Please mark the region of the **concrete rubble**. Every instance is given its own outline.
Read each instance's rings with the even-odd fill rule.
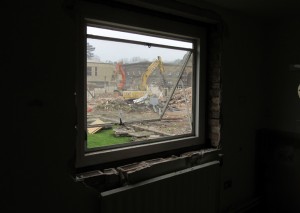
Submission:
[[[162,118],[162,120],[159,120],[159,111],[163,110],[162,100],[156,103],[155,107],[151,107],[149,103],[141,101],[136,103],[132,100],[126,100],[121,96],[115,96],[112,94],[106,93],[100,94],[96,98],[89,101],[89,108],[92,109],[88,114],[88,119],[95,119],[90,122],[99,119],[113,123],[117,123],[120,121],[128,123],[128,119],[134,118],[135,121],[125,126],[121,126],[113,130],[117,137],[124,136],[132,136],[133,141],[145,139],[143,138],[153,139],[164,136],[172,136],[176,135],[187,134],[191,132],[190,126],[188,118],[192,108],[192,88],[189,87],[184,89],[176,89]],[[148,134],[143,137],[138,135],[142,135],[144,131],[153,132]],[[146,120],[151,120],[151,122],[143,122]],[[154,121],[155,116],[158,121]],[[101,130],[98,128],[96,132]],[[141,98],[143,99],[147,96]]]
[[[121,96],[114,97],[113,94],[105,93],[100,95],[96,98],[89,101],[89,105],[93,107],[93,111],[102,110],[108,111],[117,110],[121,109],[126,112],[134,111],[143,110],[147,109],[152,110],[152,108],[146,108],[141,104],[147,97],[148,96],[144,96],[139,99],[135,100],[126,100]],[[180,108],[186,107],[186,101],[187,99],[188,106],[191,107],[192,101],[192,89],[193,88],[189,87],[185,89],[176,89],[171,100],[170,99],[169,106],[171,108],[175,108],[182,109]]]

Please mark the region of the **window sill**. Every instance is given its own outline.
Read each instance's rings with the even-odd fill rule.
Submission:
[[[192,167],[216,160],[220,160],[220,149],[210,148],[196,151],[187,152],[182,154],[178,156],[173,155],[169,157],[165,158],[157,158],[148,160],[125,165],[116,168],[112,168],[101,170],[103,171],[97,170],[83,173],[76,175],[76,181],[81,182],[95,189],[100,192],[116,188],[121,186],[133,184],[152,178]]]

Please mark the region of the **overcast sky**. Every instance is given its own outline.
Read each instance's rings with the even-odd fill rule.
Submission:
[[[170,49],[165,48],[151,47],[129,43],[125,43],[112,41],[93,39],[88,38],[87,42],[95,47],[94,55],[99,57],[102,62],[111,61],[115,62],[124,59],[131,61],[132,58],[137,57],[151,61],[156,60],[157,56],[161,56],[162,60],[165,62],[173,61],[177,59],[182,59],[187,51]],[[148,43],[165,44],[172,46],[191,48],[193,43],[188,42],[184,42],[147,36],[121,32],[117,31],[106,30],[92,27],[87,27],[87,34],[98,35],[108,37],[112,37],[125,39],[129,39],[139,41],[143,41]]]

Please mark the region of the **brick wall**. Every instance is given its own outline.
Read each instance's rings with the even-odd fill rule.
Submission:
[[[209,28],[208,37],[208,73],[207,77],[208,81],[208,137],[212,146],[215,147],[220,147],[221,131],[221,72],[221,60],[222,40],[222,36],[221,29],[219,25],[213,25]]]

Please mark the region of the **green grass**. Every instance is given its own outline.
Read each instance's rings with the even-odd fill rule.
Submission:
[[[92,148],[106,146],[118,144],[126,143],[131,141],[131,137],[116,137],[112,129],[105,129],[107,130],[102,130],[99,132],[95,134],[88,134],[87,143],[88,148]]]

